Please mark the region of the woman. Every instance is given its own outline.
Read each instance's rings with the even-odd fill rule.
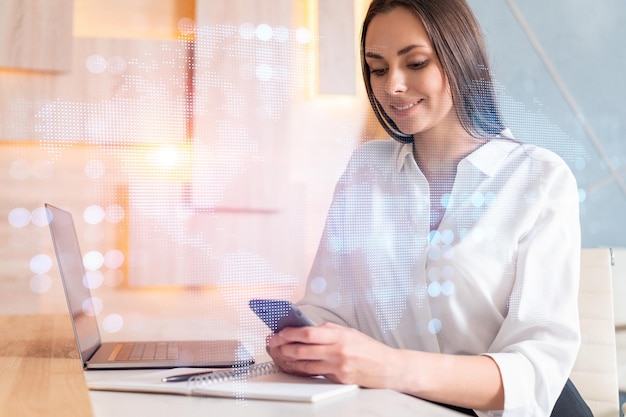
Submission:
[[[373,0],[364,21],[361,44],[363,75],[371,104],[381,124],[396,141],[373,141],[360,146],[354,153],[337,186],[301,308],[322,326],[286,329],[269,338],[268,352],[282,369],[295,374],[322,375],[341,383],[355,383],[364,387],[392,389],[456,408],[469,414],[515,416],[558,416],[563,407],[577,406],[560,415],[576,416],[589,411],[568,378],[580,344],[577,304],[580,243],[577,183],[561,158],[539,147],[520,144],[508,135],[497,108],[480,30],[465,0]]]

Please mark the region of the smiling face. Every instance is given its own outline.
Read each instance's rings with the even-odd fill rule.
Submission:
[[[455,112],[448,82],[422,21],[411,12],[403,7],[397,7],[389,12],[377,15],[371,21],[367,29],[365,40],[365,59],[369,68],[369,75],[373,93],[389,117],[394,121],[401,132],[413,135],[429,132],[434,133],[460,125]]]

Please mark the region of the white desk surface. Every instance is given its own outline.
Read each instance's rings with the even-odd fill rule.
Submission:
[[[457,417],[461,414],[416,398],[389,390],[361,389],[343,396],[311,404],[307,403],[255,400],[240,400],[204,397],[192,397],[173,395],[130,393],[98,391],[89,391],[94,417],[124,417],[128,416],[173,417],[217,416],[230,417],[250,416],[259,417],[387,417],[419,417],[423,416],[436,417]],[[85,376],[88,381],[145,371],[85,371]]]

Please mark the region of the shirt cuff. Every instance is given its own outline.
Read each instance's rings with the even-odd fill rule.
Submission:
[[[528,360],[520,355],[512,353],[491,353],[483,355],[493,358],[499,368],[504,390],[504,412],[495,410],[488,412],[484,412],[479,415],[490,416],[505,416],[509,417],[518,416],[522,417],[525,416],[535,415],[534,411],[535,395],[534,372],[532,366]]]

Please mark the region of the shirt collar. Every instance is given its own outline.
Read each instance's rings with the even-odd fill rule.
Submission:
[[[490,177],[496,174],[499,169],[501,164],[514,148],[519,147],[519,142],[515,141],[515,139],[505,139],[493,138],[470,154],[460,162],[463,163],[466,161],[485,174]]]
[[[503,134],[496,138],[490,140],[463,159],[460,164],[469,163],[489,177],[495,175],[501,163],[512,150],[519,145],[513,136],[509,134]],[[411,163],[416,164],[414,159],[412,143],[400,145],[398,156],[396,162],[396,171],[400,172],[405,165]]]
[[[408,143],[406,144],[400,145],[399,153],[396,162],[396,172],[400,172],[406,163],[410,165],[411,161],[416,165],[413,155],[412,151],[413,147],[412,143]]]

